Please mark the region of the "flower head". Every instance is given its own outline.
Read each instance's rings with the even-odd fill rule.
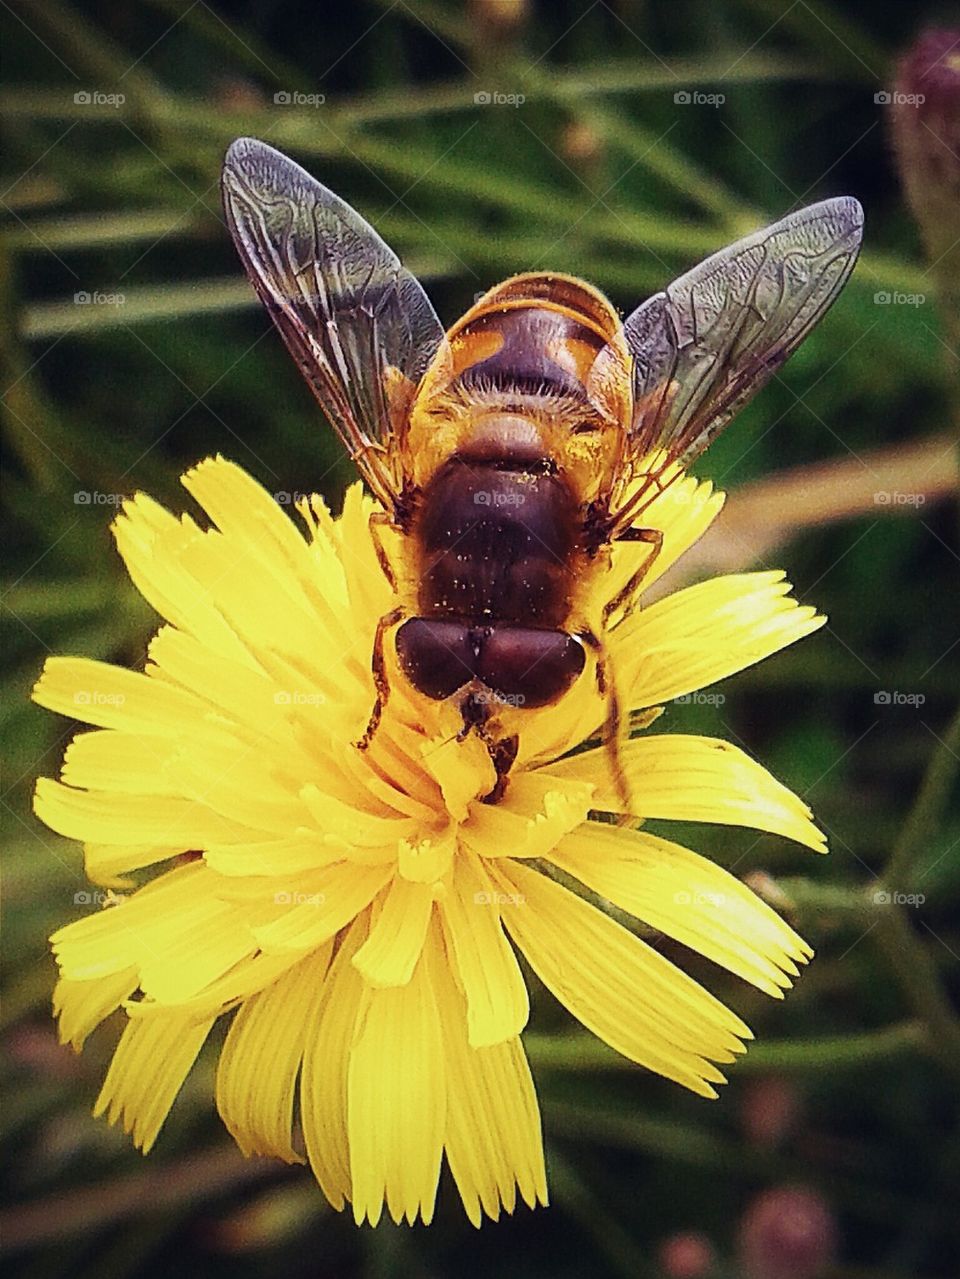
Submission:
[[[444,1155],[472,1221],[547,1199],[538,1105],[521,1039],[529,998],[514,948],[575,1016],[623,1055],[707,1097],[751,1033],[745,1023],[647,943],[578,893],[578,885],[778,997],[813,952],[780,918],[732,875],[690,850],[640,828],[643,817],[718,822],[772,832],[824,849],[806,806],[737,747],[710,738],[645,732],[663,705],[743,668],[814,630],[823,620],[793,600],[780,572],[733,575],[690,587],[621,616],[608,634],[610,666],[632,727],[621,753],[631,795],[632,825],[609,824],[624,806],[597,733],[605,707],[586,673],[557,705],[537,711],[504,705],[496,714],[520,733],[520,750],[501,800],[484,804],[495,779],[487,749],[473,736],[459,741],[456,708],[419,697],[394,668],[388,711],[368,751],[355,749],[374,700],[370,660],[374,629],[393,601],[366,527],[373,504],[355,485],[336,520],[317,497],[299,504],[307,535],[245,472],[220,458],[202,463],[182,480],[213,525],[176,517],[142,494],[126,503],[113,531],[133,582],[164,619],[141,673],[83,659],[51,658],[34,691],[38,703],[92,724],[67,747],[61,780],[39,780],[35,811],[56,832],[83,841],[90,878],[129,896],[58,931],[51,940],[61,972],[55,998],[62,1038],[79,1048],[92,1029],[122,1005],[128,1018],[96,1106],[148,1151],[215,1020],[236,1008],[220,1054],[215,1102],[243,1151],[309,1163],[327,1199],[363,1220],[431,1218]],[[645,589],[706,529],[723,502],[707,485],[679,476],[645,514],[664,542]],[[649,548],[618,545],[598,603],[616,596]]]

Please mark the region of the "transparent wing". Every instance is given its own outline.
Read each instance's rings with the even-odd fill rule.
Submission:
[[[222,192],[228,224],[245,269],[302,372],[371,489],[390,511],[394,509],[402,480],[395,452],[389,389],[407,382],[415,386],[443,340],[443,330],[423,289],[379,236],[354,210],[284,155],[256,139],[240,138],[229,147],[223,167]]]
[[[863,213],[857,200],[844,196],[805,208],[713,255],[636,309],[624,324],[624,335],[633,360],[634,417],[624,445],[623,483],[619,494],[613,494],[609,519],[611,537],[630,525],[662,487],[661,476],[674,463],[684,469],[699,455],[747,401],[772,377],[830,307],[853,269],[862,239]]]

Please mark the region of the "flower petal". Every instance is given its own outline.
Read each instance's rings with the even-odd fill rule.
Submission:
[[[429,885],[411,882],[397,875],[389,885],[379,904],[379,909],[374,908],[369,936],[354,956],[353,963],[370,985],[379,988],[404,985],[410,981],[421,955],[433,911],[434,893]]]
[[[700,538],[722,509],[726,497],[721,491],[714,491],[710,481],[699,481],[693,476],[678,474],[676,468],[669,468],[660,478],[668,486],[650,502],[642,517],[643,526],[660,530],[663,538],[661,548],[643,578],[642,589],[647,590]],[[650,546],[642,543],[618,542],[612,547],[612,566],[604,581],[604,592],[607,599],[615,598],[634,572],[649,560]]]
[[[577,827],[595,804],[593,798],[594,782],[584,775],[576,778],[561,774],[559,767],[524,773],[511,777],[505,801],[497,804],[473,803],[468,821],[460,827],[460,837],[465,846],[482,857],[535,858],[546,856],[564,834]]]
[[[165,872],[113,907],[96,911],[57,930],[49,940],[62,975],[73,981],[83,982],[104,977],[134,967],[138,969],[145,947],[151,944],[144,936],[153,922],[172,917],[195,901],[202,900],[209,892],[208,870],[198,861]]]
[[[132,1134],[134,1144],[145,1153],[150,1150],[168,1113],[212,1026],[213,1019],[200,1020],[177,1012],[157,1009],[150,1014],[128,1022],[115,1052],[93,1112],[95,1117],[105,1113],[111,1124],[121,1121],[125,1131]]]
[[[635,738],[622,745],[621,760],[632,796],[631,811],[637,817],[708,822],[752,828],[788,837],[818,852],[826,851],[826,839],[813,823],[809,807],[738,747],[719,739],[690,735],[659,734]],[[595,797],[594,808],[613,812],[625,811],[612,783],[604,751],[597,748],[557,762],[541,771],[566,780],[609,779]]]
[[[212,603],[209,594],[181,562],[184,549],[191,543],[202,540],[205,535],[188,515],[178,519],[147,495],[140,493],[123,504],[122,510],[112,527],[118,550],[137,589],[162,617],[198,639],[213,652],[242,662],[251,660],[241,642]]]
[[[501,1205],[510,1214],[515,1208],[517,1187],[529,1207],[548,1203],[539,1106],[525,1053],[518,1037],[486,1047],[473,1048],[466,1039],[464,997],[455,985],[454,975],[440,953],[432,951],[434,988],[442,1011],[441,1023],[449,1081],[445,1144],[446,1156],[470,1221],[479,1227],[483,1211],[494,1220],[499,1219]]]
[[[171,847],[201,850],[208,843],[249,842],[254,832],[192,799],[170,796],[129,795],[103,791],[75,790],[51,779],[39,778],[36,785],[34,810],[38,818],[59,834],[93,844],[154,844],[160,849]]]
[[[706,1097],[717,1096],[712,1084],[726,1081],[711,1062],[730,1062],[743,1048],[742,1039],[750,1037],[750,1029],[721,1003],[651,947],[568,890],[519,864],[504,862],[496,871],[516,901],[501,907],[507,929],[545,985],[589,1029],[623,1055]]]
[[[221,1117],[245,1155],[269,1155],[300,1164],[306,1161],[292,1146],[293,1109],[297,1078],[306,1044],[306,1033],[311,1005],[317,1001],[327,969],[333,942],[302,961],[259,993],[247,999],[239,1009],[222,1046],[216,1078],[216,1102]]]
[[[479,859],[464,849],[458,858],[453,884],[440,900],[441,915],[447,940],[447,962],[453,964],[466,999],[468,1039],[471,1048],[487,1047],[517,1037],[529,1018],[529,999],[525,981],[514,953],[503,932],[495,887]]]
[[[432,1218],[441,1162],[446,1116],[447,1079],[440,1023],[449,1010],[437,1006],[437,991],[430,977],[426,950],[442,945],[433,934],[408,984],[378,991],[367,987],[359,1009],[348,1071],[348,1114],[350,1165],[355,1221],[378,1224],[384,1202],[395,1223],[405,1217],[411,1225],[419,1215],[427,1225]]]
[[[300,1105],[305,1145],[312,1170],[326,1198],[339,1211],[352,1197],[347,1112],[347,1079],[350,1054],[358,1018],[368,988],[351,960],[367,934],[367,915],[362,915],[346,932],[320,990],[317,1003],[305,1018],[305,1047],[300,1088]]]
[[[130,967],[95,979],[79,981],[61,977],[54,990],[53,1009],[58,1021],[60,1043],[70,1043],[78,1052],[90,1033],[128,998],[138,985],[136,968]]]
[[[590,822],[564,839],[551,855],[552,862],[613,904],[700,953],[778,999],[813,953],[810,947],[755,894],[729,872],[684,847],[647,833]]]
[[[639,708],[659,704],[708,686],[766,658],[773,653],[818,629],[825,621],[813,608],[800,606],[788,593],[791,588],[780,571],[732,575],[709,580],[679,591],[631,614],[609,637],[611,657],[621,687],[629,692],[629,706]]]
[[[253,925],[252,930],[260,947],[267,953],[282,951],[304,951],[322,944],[363,910],[392,876],[392,868],[388,865],[368,867],[341,862],[295,882],[292,886],[275,880],[252,881],[243,888],[257,892],[251,902],[258,904],[267,922]]]
[[[103,728],[115,728],[135,733],[178,735],[182,724],[191,722],[203,714],[205,705],[183,690],[143,674],[86,658],[52,657],[47,659],[40,677],[33,690],[33,700],[43,707]]]

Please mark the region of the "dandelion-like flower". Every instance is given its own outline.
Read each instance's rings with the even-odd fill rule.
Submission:
[[[199,465],[182,480],[213,525],[171,514],[142,493],[126,503],[113,531],[135,585],[164,619],[142,673],[74,657],[49,659],[34,694],[40,704],[93,725],[69,744],[60,781],[39,780],[35,811],[57,833],[83,841],[92,880],[129,896],[58,931],[51,940],[61,972],[54,999],[62,1037],[76,1047],[119,1007],[127,1020],[95,1109],[121,1124],[149,1151],[213,1024],[235,1009],[216,1071],[216,1107],[243,1152],[308,1163],[335,1208],[350,1202],[356,1221],[431,1219],[444,1155],[471,1221],[547,1200],[539,1109],[521,1038],[529,999],[516,951],[577,1019],[624,1056],[708,1098],[751,1032],[733,1013],[647,943],[578,893],[579,888],[686,945],[771,995],[780,996],[812,951],[772,910],[726,870],[641,826],[644,818],[726,823],[776,833],[821,852],[825,844],[803,803],[740,749],[716,739],[647,731],[662,705],[744,668],[818,628],[823,619],[791,598],[781,572],[746,573],[707,581],[618,615],[607,636],[610,666],[632,727],[621,753],[634,811],[611,824],[624,807],[598,734],[606,708],[586,674],[555,707],[497,710],[521,747],[502,798],[484,803],[496,781],[488,752],[475,736],[459,741],[457,708],[422,698],[394,671],[389,707],[369,751],[355,749],[374,698],[369,658],[376,624],[392,603],[366,524],[374,503],[354,485],[337,520],[316,496],[298,504],[305,530],[240,468],[218,458]],[[704,532],[723,502],[709,485],[681,475],[644,513],[664,541],[644,590]],[[617,595],[650,548],[618,543],[598,606]]]

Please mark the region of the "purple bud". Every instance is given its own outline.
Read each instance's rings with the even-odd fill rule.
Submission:
[[[794,1127],[800,1104],[796,1088],[793,1083],[781,1076],[771,1075],[748,1081],[743,1088],[741,1098],[740,1120],[745,1134],[753,1145],[763,1147],[777,1147]]]
[[[712,1273],[715,1263],[715,1252],[709,1239],[703,1234],[689,1231],[675,1234],[664,1239],[658,1247],[659,1268],[667,1279],[704,1279]]]
[[[816,1279],[832,1261],[836,1246],[836,1225],[828,1204],[818,1192],[798,1186],[781,1186],[761,1193],[749,1205],[740,1223],[738,1253],[745,1279]]]

